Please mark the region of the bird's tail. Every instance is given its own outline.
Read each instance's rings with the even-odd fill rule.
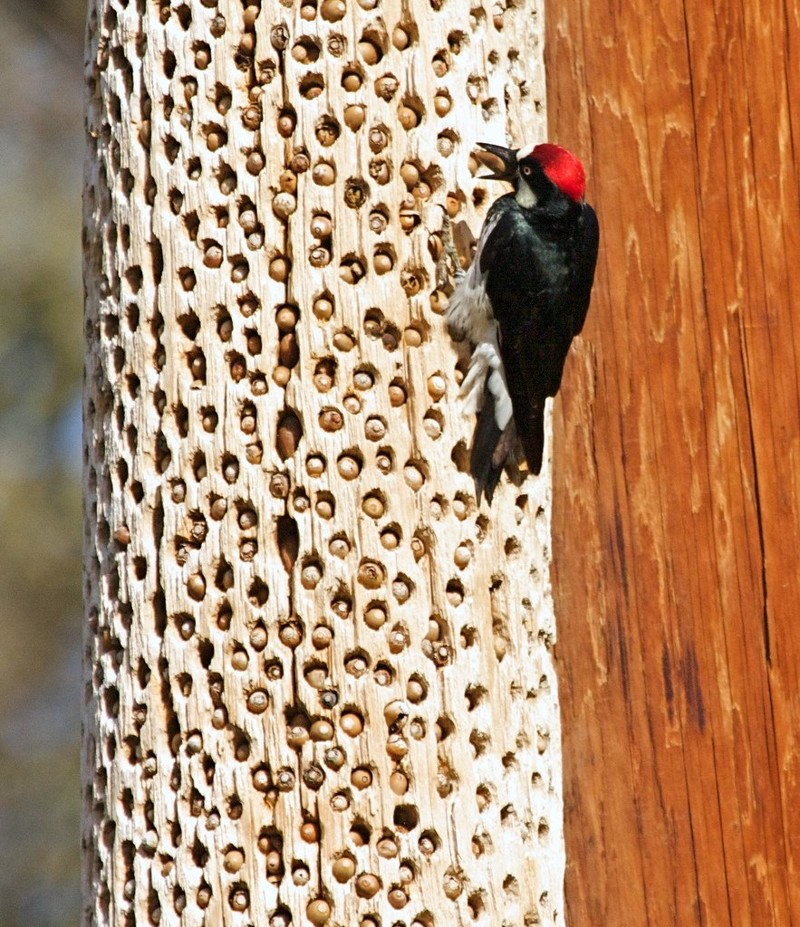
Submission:
[[[488,501],[491,505],[494,491],[502,473],[503,461],[495,464],[495,452],[503,433],[497,424],[495,414],[495,401],[490,391],[485,389],[483,406],[477,417],[470,460],[470,471],[474,479],[478,505],[484,492]]]
[[[477,501],[480,505],[482,494],[486,496],[487,502],[491,505],[494,493],[504,469],[508,467],[511,480],[518,485],[522,477],[516,464],[516,432],[513,417],[503,430],[497,424],[495,396],[486,388],[483,406],[477,419],[470,459],[470,470],[475,483]]]

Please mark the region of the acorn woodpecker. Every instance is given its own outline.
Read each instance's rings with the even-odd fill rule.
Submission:
[[[446,316],[452,335],[468,339],[475,345],[460,393],[467,411],[479,413],[469,462],[479,502],[483,492],[490,503],[504,466],[515,461],[518,443],[531,473],[538,474],[542,468],[545,399],[558,393],[565,361],[573,337],[581,331],[588,309],[598,250],[599,228],[594,209],[585,203],[585,173],[582,163],[563,147],[547,143],[516,149],[481,143],[478,158],[492,172],[482,178],[509,181],[515,189],[495,201],[488,211],[469,270],[458,279]]]

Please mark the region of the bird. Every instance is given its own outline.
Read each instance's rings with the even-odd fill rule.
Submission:
[[[480,178],[511,182],[513,190],[494,201],[487,213],[469,269],[457,275],[446,316],[449,333],[459,340],[468,339],[474,347],[459,394],[466,412],[478,413],[470,456],[470,467],[479,504],[483,493],[490,505],[504,467],[521,461],[520,450],[532,474],[539,475],[543,460],[545,400],[558,392],[570,343],[582,330],[589,307],[599,245],[599,223],[594,209],[585,202],[586,176],[582,162],[563,146],[547,142],[516,149],[482,142],[475,156],[490,172]]]

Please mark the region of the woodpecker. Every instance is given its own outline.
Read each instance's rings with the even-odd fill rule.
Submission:
[[[482,178],[511,182],[514,190],[496,200],[488,211],[469,270],[458,279],[447,313],[448,328],[456,338],[467,338],[475,346],[460,393],[467,411],[479,414],[469,461],[479,502],[483,492],[490,503],[504,466],[514,461],[520,447],[531,473],[539,475],[543,459],[545,399],[557,394],[571,341],[582,329],[589,305],[599,243],[599,227],[595,212],[585,201],[585,171],[579,159],[562,147],[548,143],[516,149],[481,143],[478,158],[491,172]]]

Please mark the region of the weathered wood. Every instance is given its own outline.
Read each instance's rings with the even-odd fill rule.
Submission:
[[[557,924],[563,920],[560,738],[549,581],[549,476],[498,491],[493,509],[478,509],[463,464],[472,426],[459,406],[457,355],[443,325],[447,287],[437,267],[445,211],[476,232],[494,194],[469,173],[469,152],[476,139],[504,141],[506,122],[527,138],[544,135],[540,23],[533,1],[491,10],[465,0],[254,2],[203,0],[181,4],[97,0],[90,11],[86,241],[86,499],[85,924],[333,925]]]
[[[550,135],[587,156],[591,198],[598,208],[603,232],[598,277],[585,335],[570,361],[556,417],[554,509],[555,601],[560,630],[559,659],[564,725],[568,921],[574,925],[786,925],[800,923],[800,696],[800,584],[797,552],[800,541],[800,336],[794,319],[800,295],[797,154],[800,28],[796,3],[619,5],[585,0],[549,5],[547,34]]]

